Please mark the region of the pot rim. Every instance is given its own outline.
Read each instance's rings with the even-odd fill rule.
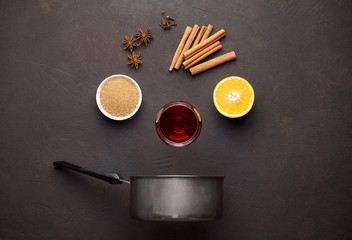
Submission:
[[[223,179],[226,177],[224,176],[215,176],[197,175],[139,175],[137,176],[130,176],[130,178],[218,178]]]

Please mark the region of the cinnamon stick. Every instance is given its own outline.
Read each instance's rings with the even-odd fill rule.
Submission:
[[[222,29],[217,32],[218,33],[213,34],[213,35],[197,45],[188,50],[183,52],[184,57],[186,58],[191,55],[195,53],[198,50],[215,42],[220,39],[226,35],[226,33],[224,29]]]
[[[210,24],[209,23],[206,29],[206,31],[203,36],[201,40],[199,41],[201,42],[208,38],[210,34],[213,29],[213,26]]]
[[[187,65],[192,62],[199,57],[205,53],[209,51],[213,48],[219,45],[221,45],[220,41],[217,41],[213,43],[208,46],[204,47],[206,48],[201,49],[201,51],[191,57],[190,57],[183,62],[184,67],[186,65]]]
[[[212,59],[208,61],[197,65],[191,68],[190,69],[191,75],[196,75],[202,72],[229,61],[234,60],[236,59],[236,55],[234,51],[227,53],[218,57]]]
[[[202,26],[202,27],[199,32],[198,35],[193,44],[192,47],[198,44],[200,41],[202,37],[206,31],[206,26]]]
[[[216,42],[200,52],[184,62],[183,65],[184,65],[184,69],[186,70],[193,66],[202,60],[214,53],[218,51],[222,48],[222,46],[218,40],[217,42]]]
[[[171,64],[169,68],[169,72],[170,70],[171,72],[174,67],[184,47],[184,45],[192,30],[192,28],[188,26],[187,26],[180,42],[177,48],[175,53]]]
[[[179,70],[183,61],[184,57],[183,53],[189,49],[199,29],[199,27],[196,23],[193,28],[191,33],[190,33],[189,37],[186,42],[182,51],[174,67],[175,69]]]
[[[191,58],[192,57],[205,49],[216,42],[217,41],[214,41],[210,43],[201,48],[200,48],[192,53],[186,57],[184,58],[187,60]]]
[[[201,41],[199,43],[203,41],[208,38],[213,28],[214,27],[210,24],[209,23],[207,28],[206,26],[206,30],[202,37]],[[198,53],[203,50],[207,47],[209,46],[206,46],[196,51],[190,55],[184,58],[187,59],[188,59]],[[193,47],[196,45],[194,44],[192,47]]]

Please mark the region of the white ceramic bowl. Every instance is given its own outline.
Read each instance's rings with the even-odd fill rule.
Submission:
[[[137,112],[140,107],[142,100],[142,93],[140,88],[136,81],[130,77],[125,75],[120,74],[116,74],[108,77],[100,83],[96,93],[96,99],[97,105],[100,111],[107,117],[113,120],[125,120],[131,117]],[[123,117],[117,117],[112,115],[105,111],[105,110],[101,104],[100,97],[100,93],[104,84],[109,80],[115,77],[123,77],[128,79],[133,83],[134,83],[137,88],[139,95],[139,100],[137,105],[134,111],[128,115]]]

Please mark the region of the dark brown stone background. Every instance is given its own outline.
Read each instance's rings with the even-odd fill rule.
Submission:
[[[168,1],[108,1],[17,1],[1,0],[0,5],[0,68],[1,72],[0,89],[0,239],[271,239],[351,239],[352,235],[352,162],[352,113],[351,109],[352,95],[351,73],[352,47],[352,2],[339,0],[318,0],[278,1],[274,0],[218,1],[207,0],[195,1],[178,0]],[[71,172],[54,169],[52,161],[65,160],[100,171],[117,172],[124,176],[147,174],[197,174],[226,176],[224,191],[224,214],[221,220],[196,223],[169,223],[136,221],[129,217],[129,185],[113,185]],[[235,50],[238,59],[194,77],[182,70],[169,73],[168,68],[175,50],[186,26],[214,24],[214,32],[224,28],[228,35],[222,40],[223,48],[217,55]],[[185,100],[196,106],[203,118],[203,129],[197,141],[189,147],[179,149],[171,148],[159,140],[154,129],[154,122],[157,111],[165,104],[174,100]],[[143,102],[140,110],[132,119],[122,122],[111,122],[99,112],[95,102],[95,93],[100,82],[108,76],[117,73],[129,75],[138,82],[143,92]],[[253,85],[256,95],[254,107],[246,117],[236,120],[222,117],[213,106],[212,93],[217,82],[230,75],[237,75],[245,78]],[[150,26],[155,38],[147,47],[139,47],[144,62],[138,71],[126,65],[128,51],[123,50],[122,39]],[[167,32],[159,27],[161,9],[177,19],[178,26]]]

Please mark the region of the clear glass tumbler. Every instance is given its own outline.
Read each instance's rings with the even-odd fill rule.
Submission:
[[[199,135],[201,130],[202,124],[201,118],[199,112],[190,104],[186,102],[182,101],[175,101],[167,104],[161,108],[157,115],[155,123],[156,130],[159,137],[167,144],[174,147],[184,147],[190,144],[196,140]]]

